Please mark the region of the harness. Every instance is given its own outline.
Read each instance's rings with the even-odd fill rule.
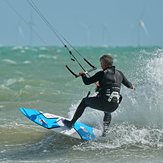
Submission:
[[[106,97],[108,102],[120,103],[122,99],[122,96],[120,94],[120,89],[121,83],[117,83],[117,80],[116,80],[118,76],[115,73],[115,67],[112,66],[112,67],[105,70],[104,73],[103,79],[98,83],[100,83],[100,87],[98,91],[99,91],[99,96]]]
[[[108,99],[108,102],[115,102],[119,103],[120,102],[119,98],[120,100],[120,94],[118,92],[114,91],[110,94],[110,95]]]

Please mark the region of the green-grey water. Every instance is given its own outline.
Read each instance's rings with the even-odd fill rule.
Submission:
[[[91,75],[100,70],[99,57],[103,54],[109,53],[113,54],[115,66],[122,71],[125,75],[136,87],[136,92],[123,87],[121,92],[123,96],[123,101],[117,111],[113,114],[113,118],[110,129],[105,138],[100,138],[95,141],[85,142],[59,135],[50,130],[43,129],[30,121],[19,112],[18,108],[23,107],[34,108],[45,112],[54,113],[65,117],[72,116],[81,99],[85,96],[90,89],[94,96],[94,85],[90,86],[85,86],[82,82],[80,78],[74,78],[64,66],[68,65],[76,72],[80,72],[81,70],[77,63],[72,61],[69,55],[65,49],[61,47],[0,47],[0,162],[93,162],[163,162],[163,111],[162,107],[163,103],[163,49],[158,47],[135,48],[133,47],[78,47],[77,50],[86,58],[96,66],[98,67],[98,70],[91,73]],[[88,108],[83,115],[80,120],[92,125],[102,126],[103,113],[98,111],[92,110]],[[90,68],[77,53],[75,55],[87,70]]]

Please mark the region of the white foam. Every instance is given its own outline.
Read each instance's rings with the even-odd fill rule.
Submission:
[[[122,88],[121,92],[123,96],[123,98],[122,102],[116,112],[113,113],[113,122],[117,123],[126,122],[141,126],[159,126],[163,124],[163,108],[162,110],[163,102],[163,50],[158,50],[153,52],[143,54],[142,53],[140,58],[138,58],[138,65],[140,61],[140,67],[137,68],[140,70],[138,73],[136,71],[136,79],[134,80],[130,80],[134,83],[135,82],[139,83],[136,86],[136,91],[134,91],[127,89],[123,87]],[[145,60],[142,59],[145,58]]]
[[[27,60],[22,63],[26,64],[31,64],[32,62]]]
[[[156,57],[154,59],[150,59],[150,60],[147,65],[146,67],[147,69],[147,73],[151,80],[155,83],[161,86],[163,86],[163,70],[162,72],[163,68],[163,51],[158,51],[155,53],[154,54]]]
[[[17,82],[24,82],[25,80],[25,79],[21,77],[19,78],[11,78],[7,80],[4,81],[4,84],[0,85],[6,87],[7,87],[12,85],[16,83]]]
[[[163,135],[163,129],[153,128],[137,128],[136,126],[125,123],[121,123],[123,124],[118,124],[111,126],[109,131],[105,137],[98,139],[98,141],[86,143],[83,143],[77,146],[74,146],[73,149],[76,150],[86,151],[89,150],[94,150],[114,149],[123,147],[130,147],[128,146],[139,148],[145,148],[145,149],[149,147],[158,148],[163,148],[163,141],[162,143]]]
[[[40,50],[47,50],[47,48],[45,47],[40,47]]]
[[[25,53],[25,50],[23,49],[19,52],[24,53]]]
[[[57,58],[57,56],[50,56],[46,54],[39,54],[38,58],[39,56],[39,58],[52,59],[56,60]]]
[[[17,64],[17,62],[13,60],[9,59],[4,59],[1,61],[11,64]]]
[[[16,50],[23,49],[23,47],[21,46],[16,46],[12,48],[12,50]]]

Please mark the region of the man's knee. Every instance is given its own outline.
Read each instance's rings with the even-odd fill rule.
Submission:
[[[83,110],[87,107],[86,102],[86,98],[83,98],[81,102],[78,107],[78,110]]]

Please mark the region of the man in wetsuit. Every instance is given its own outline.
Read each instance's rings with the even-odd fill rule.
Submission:
[[[111,121],[111,113],[115,111],[118,107],[122,99],[122,96],[120,95],[121,83],[125,85],[127,87],[131,89],[134,89],[133,85],[128,81],[121,71],[117,70],[113,64],[113,59],[111,55],[103,55],[100,59],[100,60],[102,71],[97,72],[96,74],[91,77],[87,77],[85,73],[82,72],[78,74],[81,76],[84,83],[84,84],[88,85],[94,83],[98,85],[97,89],[98,93],[97,96],[93,97],[89,97],[83,98],[76,111],[71,121],[65,120],[64,119],[64,123],[67,127],[71,128],[78,119],[79,118],[80,118],[84,111],[86,107],[91,107],[91,108],[99,110],[104,111],[104,116],[103,120],[104,132],[103,132],[105,136],[105,134]]]

